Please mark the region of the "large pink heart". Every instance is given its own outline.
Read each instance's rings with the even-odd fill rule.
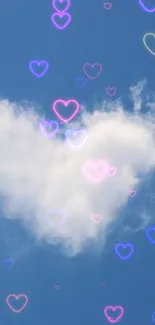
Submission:
[[[110,323],[115,323],[119,321],[122,317],[124,313],[124,310],[122,306],[106,306],[104,310],[104,313],[106,317]],[[111,315],[110,317],[109,312],[112,312],[110,311],[115,312],[115,311],[119,312],[119,314],[116,318],[115,316],[115,320]]]
[[[87,63],[83,66],[83,70],[89,79],[90,78],[92,80],[98,77],[100,74],[102,70],[102,65],[99,63],[89,64],[91,63]],[[92,76],[92,73],[94,73],[94,76]]]
[[[64,13],[68,9],[70,5],[70,1],[68,0],[53,0],[52,3],[53,6],[56,11],[60,13]],[[58,3],[61,4],[66,4],[64,8],[65,9],[60,10],[57,5]]]
[[[17,295],[13,294],[11,294],[7,296],[6,301],[11,310],[15,312],[21,312],[26,306],[28,302],[28,297],[24,294]],[[17,309],[16,309],[11,305],[10,298],[15,298],[15,300],[19,300],[20,298],[24,298],[25,302],[22,306],[21,308]]]
[[[65,123],[71,121],[77,113],[80,107],[79,103],[76,100],[72,99],[71,99],[67,101],[61,100],[63,99],[60,99],[56,100],[53,104],[53,109],[55,113],[60,120]],[[58,111],[58,106],[59,104],[63,104],[66,107],[71,104],[74,104],[75,108],[72,114],[71,114],[69,118],[66,118],[68,119],[62,117],[60,113]]]

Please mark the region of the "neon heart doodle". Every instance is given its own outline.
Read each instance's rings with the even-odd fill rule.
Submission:
[[[56,27],[60,30],[63,30],[64,29],[70,24],[71,20],[71,15],[68,13],[54,13],[51,17],[52,22],[55,26]],[[62,21],[64,20],[64,17],[66,21]],[[59,22],[57,22],[58,20],[59,18]]]
[[[155,51],[152,51],[150,48],[146,43],[146,38],[150,37],[150,36],[154,38],[154,42],[155,40],[155,34],[153,33],[148,33],[146,34],[145,34],[143,38],[143,42],[148,51],[153,55],[155,55]]]
[[[105,2],[103,5],[106,10],[110,10],[112,6],[112,3],[108,2]]]
[[[102,69],[102,65],[99,63],[89,64],[91,63],[87,63],[83,66],[83,70],[85,74],[86,74],[89,79],[93,80],[97,78],[101,73]],[[97,71],[95,71],[95,75],[93,76],[90,75],[90,71],[91,73],[95,70],[92,69],[97,68]],[[89,68],[89,73],[88,71]]]
[[[84,174],[84,175],[89,182],[96,184],[102,182],[107,175],[109,169],[109,165],[108,162],[102,159],[99,160],[95,159],[93,160],[89,160],[85,162],[82,169]]]
[[[140,5],[146,12],[151,13],[155,12],[155,7],[154,7],[151,9],[147,8],[144,4],[142,0],[139,0],[139,3]]]
[[[53,0],[52,3],[53,7],[56,11],[60,13],[64,13],[66,10],[67,12],[67,10],[70,6],[70,1],[68,0]],[[66,3],[65,8],[60,10],[57,5],[58,3],[59,5],[64,3],[65,3]]]
[[[72,120],[78,112],[80,107],[79,103],[76,100],[72,99],[71,99],[67,101],[61,100],[63,99],[60,99],[56,100],[53,104],[53,109],[56,115],[62,122],[66,123]],[[73,113],[71,114],[69,118],[66,118],[68,119],[62,117],[60,113],[58,111],[58,106],[60,104],[62,104],[66,107],[71,104],[74,104],[75,108]]]
[[[43,135],[47,137],[52,137],[58,132],[59,128],[58,122],[56,121],[49,121],[51,122],[45,121],[41,121],[40,124],[40,129]],[[54,126],[54,128],[53,132],[48,131],[53,128]]]
[[[132,244],[117,244],[115,247],[116,254],[122,259],[125,260],[129,258],[133,253],[134,252],[134,248]],[[127,255],[123,256],[120,251],[120,248],[123,248],[123,250],[127,250],[125,249],[129,248],[129,251]]]
[[[100,214],[92,214],[91,216],[91,220],[95,223],[97,224],[101,221],[102,217]]]
[[[14,260],[10,258],[7,258],[3,259],[3,265],[8,269],[12,268],[14,265]]]
[[[136,195],[136,191],[134,190],[130,190],[128,193],[130,197],[134,198]]]
[[[106,306],[104,310],[104,313],[107,319],[110,323],[115,323],[119,321],[122,317],[124,313],[124,308],[121,306]],[[111,315],[110,317],[109,312],[113,311],[111,312],[119,311],[119,314],[116,318],[115,316],[115,320]]]
[[[68,142],[69,146],[75,149],[79,149],[80,148],[84,145],[88,138],[88,135],[86,130],[80,129],[82,130],[70,130],[66,131],[66,135],[65,133],[67,144]],[[76,140],[81,134],[82,138],[80,142],[81,143],[74,143],[73,141],[73,137],[71,136],[76,136]]]
[[[106,89],[106,93],[111,97],[112,97],[116,94],[117,90],[117,88],[115,87],[107,87]]]
[[[146,235],[150,241],[154,244],[155,244],[155,239],[153,239],[150,233],[151,231],[154,232],[155,235],[155,226],[150,226],[152,227],[148,227],[146,231]]]
[[[29,64],[29,68],[32,74],[37,77],[40,78],[46,73],[49,67],[49,65],[47,61],[40,61],[32,60]],[[37,67],[41,68],[42,65],[42,71],[38,72],[33,69],[36,69],[36,67],[39,68]]]
[[[152,315],[152,317],[151,317],[153,322],[155,323],[155,311]]]
[[[14,295],[16,294],[11,294],[7,296],[6,301],[11,310],[18,313],[19,312],[21,312],[26,306],[28,302],[28,297],[24,294]],[[10,301],[10,298],[15,298],[13,299],[18,300],[23,297],[25,301],[25,302],[22,306],[21,308],[17,309],[15,309],[12,305]]]

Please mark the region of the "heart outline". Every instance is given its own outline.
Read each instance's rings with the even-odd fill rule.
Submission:
[[[106,317],[110,323],[115,323],[119,321],[122,317],[124,313],[124,308],[121,306],[106,306],[104,309],[104,313]],[[115,309],[119,309],[121,310],[121,314],[114,320],[109,316],[107,312],[108,312],[109,309],[113,311],[117,310]]]
[[[155,52],[154,52],[148,47],[146,43],[145,38],[149,35],[153,36],[155,40],[155,34],[153,33],[148,33],[146,34],[145,34],[143,38],[143,42],[148,51],[153,55],[155,55]]]
[[[64,29],[68,26],[71,21],[71,15],[69,13],[63,12],[65,13],[61,13],[55,12],[57,13],[52,14],[51,19],[53,23],[59,30],[63,30]],[[59,16],[60,18],[64,16],[67,16],[68,18],[67,22],[63,25],[61,26],[57,24],[55,20],[54,20],[56,16]]]
[[[86,74],[89,79],[94,80],[95,79],[101,74],[103,66],[102,68],[102,65],[99,63],[92,63],[94,64],[89,63],[85,63],[83,67],[83,70],[85,74]],[[92,69],[95,65],[98,65],[100,67],[100,71],[98,73],[95,77],[90,77],[88,73],[87,73],[85,69],[87,65],[91,66]]]
[[[7,296],[6,301],[11,310],[18,313],[19,312],[21,312],[26,306],[28,302],[28,297],[24,294],[14,295],[16,294],[11,294]],[[25,299],[26,300],[23,306],[18,310],[14,309],[11,305],[9,301],[10,296],[11,297],[15,297],[16,300],[18,300],[22,295]]]
[[[76,100],[72,99],[71,99],[67,101],[60,99],[56,100],[53,104],[53,109],[56,115],[62,122],[66,123],[72,120],[78,112],[80,107],[79,103]],[[68,105],[68,104],[73,103],[75,103],[76,107],[76,108],[73,114],[67,119],[63,118],[57,111],[56,106],[58,103],[62,103],[66,108]]]
[[[62,3],[66,1],[61,0],[63,1],[59,0],[53,0],[52,3],[53,6],[56,12],[57,11],[59,13],[65,13],[70,6],[70,0],[66,0],[67,4],[68,3],[65,9],[61,10],[58,9],[55,3],[57,2],[61,2]]]
[[[49,65],[47,61],[41,60],[43,61],[32,60],[31,62],[30,60],[29,67],[29,68],[32,74],[39,78],[41,78],[47,71],[49,67]],[[44,71],[40,74],[38,76],[38,72],[37,74],[34,70],[33,72],[33,68],[32,66],[33,64],[37,64],[37,66],[41,66],[39,65],[43,64],[45,63],[45,67]]]

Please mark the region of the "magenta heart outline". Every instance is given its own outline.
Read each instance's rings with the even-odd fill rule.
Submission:
[[[53,23],[59,30],[63,30],[64,29],[68,26],[71,21],[71,15],[67,13],[60,13],[62,14],[58,13],[54,13],[51,17],[51,19]],[[58,24],[55,20],[56,15],[57,16],[60,18],[64,18],[62,17],[67,16],[68,18],[68,19],[62,26]]]
[[[130,190],[129,192],[129,196],[133,198],[134,197],[136,196],[136,191],[134,190]]]
[[[139,0],[139,3],[144,10],[149,13],[153,13],[155,10],[155,6],[153,9],[149,9],[143,4],[142,0]]]
[[[111,97],[112,97],[116,94],[117,90],[117,88],[115,87],[107,87],[106,89],[106,93]],[[114,90],[114,92],[112,93],[109,92],[111,91]]]
[[[66,10],[67,12],[67,10],[70,6],[70,0],[53,0],[52,3],[53,6],[56,11],[60,13],[64,13]],[[58,7],[57,9],[56,3],[58,2],[62,2],[60,3],[67,2],[67,4],[65,8],[66,9],[61,10],[60,11]]]
[[[49,122],[45,120],[43,121],[41,121],[40,124],[40,129],[43,135],[47,137],[51,137],[55,135],[58,131],[59,128],[58,123],[57,121],[51,121]],[[49,132],[49,134],[44,128],[44,126],[52,126],[52,124],[55,124],[56,126],[55,130],[53,132]]]
[[[112,3],[108,2],[105,2],[104,5],[103,5],[106,10],[110,10],[112,6]]]
[[[104,313],[106,317],[110,323],[115,323],[119,321],[122,317],[124,313],[124,310],[122,306],[106,306],[104,310]],[[118,309],[119,309],[121,313],[120,314],[115,320],[111,318],[108,314],[109,309],[110,310],[115,311]]]
[[[21,312],[26,306],[28,302],[28,297],[24,294],[14,295],[16,294],[11,294],[7,296],[6,301],[11,310],[18,313],[19,312]],[[24,297],[26,301],[25,302],[23,306],[19,309],[17,310],[12,307],[9,301],[9,300],[12,296],[13,297],[17,300],[21,297]]]
[[[78,112],[80,107],[79,103],[76,100],[72,99],[71,99],[67,101],[61,100],[63,99],[60,99],[56,100],[53,104],[53,109],[56,115],[62,122],[66,123],[72,120]],[[67,119],[63,118],[59,113],[58,114],[57,107],[56,108],[57,104],[58,104],[61,103],[66,107],[69,105],[67,104],[74,103],[76,107],[76,108],[73,114]]]
[[[49,67],[49,65],[47,61],[42,61],[32,60],[29,64],[30,71],[37,77],[40,78],[45,74]],[[39,66],[43,64],[45,64],[45,66],[44,70],[40,73],[35,72],[33,69],[33,65],[35,65]]]
[[[91,63],[87,63],[83,66],[83,70],[85,74],[86,74],[89,79],[94,80],[95,79],[101,74],[102,70],[102,65],[99,63],[89,64]],[[86,70],[86,66],[90,66],[92,68],[96,67],[94,66],[99,66],[100,69],[98,73],[97,74],[97,75],[93,76],[95,77],[92,77],[88,74]]]

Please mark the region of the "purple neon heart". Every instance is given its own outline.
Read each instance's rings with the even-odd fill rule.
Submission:
[[[121,259],[125,260],[131,256],[133,254],[134,248],[132,244],[124,244],[126,245],[122,244],[118,244],[115,246],[115,250],[117,254]],[[127,249],[125,248],[130,247],[131,250],[128,255],[124,256],[123,257],[119,251],[118,251],[121,246],[123,249]]]
[[[142,0],[139,0],[139,3],[144,10],[149,13],[153,13],[155,11],[155,7],[154,7],[151,9],[147,8],[144,4]]]
[[[58,13],[54,13],[51,17],[51,19],[53,23],[59,30],[63,30],[64,29],[68,26],[71,21],[71,15],[67,13],[60,13],[62,14]],[[66,23],[64,23],[61,25],[55,21],[55,18],[58,17],[61,19],[65,17],[67,18],[67,19]]]
[[[40,127],[41,131],[44,136],[51,137],[55,135],[55,134],[58,130],[59,126],[58,127],[58,122],[56,121],[49,121],[51,122],[45,121],[41,121],[40,123]],[[47,126],[48,127],[51,128],[52,126],[53,125],[54,125],[54,129],[55,128],[53,132],[50,132],[46,131]]]
[[[35,76],[39,78],[43,76],[46,72],[48,69],[49,65],[47,61],[38,61],[34,60],[30,62],[29,66],[30,70]],[[37,66],[38,67],[40,67],[42,65],[44,66],[42,72],[38,73],[40,72],[35,72],[34,68]]]
[[[155,227],[149,227],[148,229],[147,227],[146,234],[146,235],[150,241],[154,244],[155,244],[155,239],[152,239],[150,232],[153,231],[155,232]]]
[[[67,12],[67,10],[70,6],[70,0],[53,0],[52,3],[53,6],[56,11],[60,13],[64,13],[66,10]],[[65,8],[61,10],[57,7],[57,3],[62,3],[60,4],[65,3],[66,3],[66,4]]]

